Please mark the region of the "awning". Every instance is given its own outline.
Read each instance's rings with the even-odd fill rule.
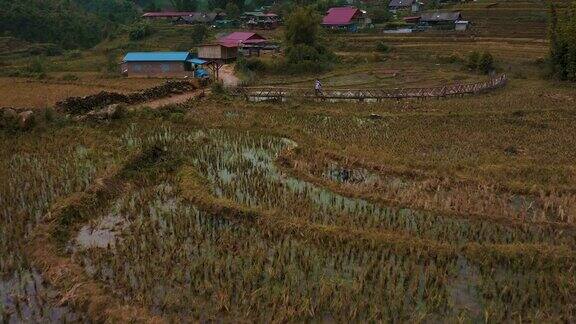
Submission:
[[[187,62],[198,65],[202,65],[207,63],[208,62],[197,58],[195,58],[187,60]]]

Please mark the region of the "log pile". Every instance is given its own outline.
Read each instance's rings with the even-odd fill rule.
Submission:
[[[56,103],[56,108],[60,111],[76,115],[84,114],[94,110],[101,109],[116,104],[136,104],[167,97],[172,95],[179,94],[197,89],[196,83],[188,81],[170,81],[162,85],[141,91],[129,94],[125,94],[103,91],[93,95],[81,97],[70,97],[60,102]]]

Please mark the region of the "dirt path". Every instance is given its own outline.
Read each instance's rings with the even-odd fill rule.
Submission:
[[[232,64],[223,65],[219,72],[219,76],[222,81],[223,81],[224,87],[229,88],[238,86],[239,82],[239,78],[234,74],[234,65]]]
[[[141,107],[148,107],[154,109],[160,108],[168,105],[175,104],[183,103],[191,99],[198,98],[204,96],[209,91],[205,89],[199,89],[197,90],[163,98],[155,100],[134,105],[129,109],[133,109]]]

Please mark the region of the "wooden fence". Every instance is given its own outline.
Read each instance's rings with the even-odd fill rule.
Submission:
[[[454,96],[459,96],[469,94],[477,94],[505,86],[507,82],[507,76],[505,74],[490,78],[486,81],[466,84],[453,84],[439,87],[419,88],[374,89],[324,89],[321,95],[316,94],[314,89],[304,88],[260,87],[242,87],[236,88],[233,92],[234,95],[243,97],[248,100],[255,101],[276,100],[283,101],[289,98],[311,98],[316,100],[339,101],[368,101],[377,102],[386,99],[433,98],[440,98]]]

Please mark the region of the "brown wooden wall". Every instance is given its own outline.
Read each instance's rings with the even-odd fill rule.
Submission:
[[[220,59],[224,60],[233,59],[237,57],[238,49],[236,48],[230,48],[215,44],[216,45],[203,45],[198,48],[198,57],[202,59]]]

